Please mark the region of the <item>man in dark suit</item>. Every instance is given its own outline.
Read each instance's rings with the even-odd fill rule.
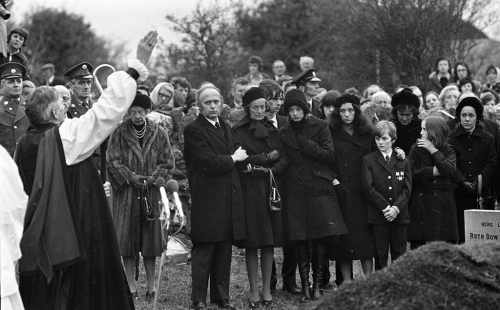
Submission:
[[[318,95],[321,79],[317,75],[315,69],[310,69],[303,72],[295,78],[292,82],[295,86],[305,94],[307,103],[308,103],[310,113],[314,116],[318,118],[322,118],[321,106],[321,102],[314,97]]]
[[[193,243],[192,256],[192,300],[194,309],[205,309],[206,305],[207,285],[210,278],[210,301],[225,309],[235,309],[229,302],[229,287],[232,241],[244,240],[246,234],[244,212],[238,173],[235,167],[235,163],[243,161],[248,157],[245,150],[240,147],[235,152],[230,127],[219,119],[222,107],[222,97],[218,89],[209,83],[200,89],[197,94],[197,100],[200,110],[200,116],[184,128],[184,152],[192,198],[192,222],[191,235]]]

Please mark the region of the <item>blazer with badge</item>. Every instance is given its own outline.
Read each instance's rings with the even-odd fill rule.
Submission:
[[[25,113],[24,103],[21,99],[13,98],[9,99],[5,97],[0,97],[0,144],[8,151],[11,156],[13,156],[16,147],[16,143],[29,127],[30,122]]]
[[[187,168],[192,201],[191,221],[192,225],[191,236],[194,243],[233,241],[243,240],[246,236],[243,203],[239,176],[236,166],[231,157],[235,149],[230,126],[219,119],[221,128],[217,128],[213,125],[203,116],[199,115],[196,120],[187,125],[184,130],[184,156]]]
[[[367,155],[363,158],[362,171],[362,179],[364,191],[367,196],[369,205],[368,210],[368,222],[371,224],[385,224],[389,223],[385,218],[382,211],[389,205],[397,206],[400,212],[396,218],[392,223],[401,224],[409,224],[409,218],[408,205],[410,197],[412,185],[412,179],[410,165],[407,159],[403,160],[396,157],[394,150],[389,161],[387,162],[380,151],[376,151]]]

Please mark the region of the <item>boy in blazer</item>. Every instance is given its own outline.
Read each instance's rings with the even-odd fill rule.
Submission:
[[[409,161],[398,155],[393,149],[393,145],[397,138],[395,125],[388,121],[381,121],[377,123],[375,140],[378,150],[367,155],[363,159],[362,176],[363,187],[369,201],[368,214],[368,222],[372,226],[375,239],[376,254],[375,259],[375,269],[379,270],[387,266],[389,247],[391,252],[391,260],[395,260],[405,252],[407,239],[407,226],[409,222],[408,206],[412,184],[411,174]]]

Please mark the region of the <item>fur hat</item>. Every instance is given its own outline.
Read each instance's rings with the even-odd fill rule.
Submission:
[[[136,106],[141,107],[146,110],[152,109],[151,108],[152,105],[150,97],[148,96],[138,92],[135,97],[132,103],[131,107],[132,107]]]
[[[336,100],[334,106],[335,108],[339,108],[345,103],[351,103],[351,104],[359,106],[360,105],[360,101],[358,97],[354,95],[350,94],[343,94]]]
[[[303,110],[306,115],[309,111],[309,107],[305,96],[303,92],[297,89],[292,89],[286,93],[284,101],[284,109],[287,114],[292,106],[297,106]]]
[[[252,101],[263,98],[265,99],[266,98],[266,94],[264,90],[262,88],[253,86],[255,87],[253,87],[249,88],[244,94],[242,98],[243,105],[244,107],[249,106]]]
[[[461,112],[464,107],[468,106],[472,107],[475,111],[476,113],[477,119],[481,120],[483,117],[483,106],[479,98],[475,97],[477,96],[467,96],[461,99],[460,100],[457,106],[456,111],[456,120],[459,121]]]
[[[412,106],[418,109],[420,105],[420,103],[419,99],[413,92],[410,88],[403,88],[403,89],[393,95],[391,103],[394,108],[396,108],[399,106],[403,105],[407,105]]]

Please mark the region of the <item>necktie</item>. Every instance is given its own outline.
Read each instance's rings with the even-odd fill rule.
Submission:
[[[219,122],[216,122],[215,124],[215,128],[220,129],[221,127]]]
[[[388,162],[390,161],[390,156],[389,155],[385,155],[385,159],[387,163]]]

